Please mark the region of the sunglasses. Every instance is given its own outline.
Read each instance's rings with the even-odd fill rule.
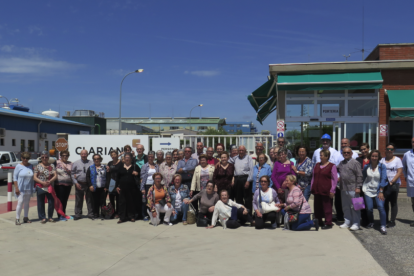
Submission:
[[[394,151],[396,149],[390,148],[386,148],[387,151]]]
[[[20,159],[25,160],[29,160],[31,158],[27,158],[23,157]]]
[[[343,152],[343,154],[351,154],[351,152]]]
[[[98,158],[95,158],[92,160],[96,161],[100,161],[102,159]]]
[[[41,159],[49,159],[49,157],[41,157]]]

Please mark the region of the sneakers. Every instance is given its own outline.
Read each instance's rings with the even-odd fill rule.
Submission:
[[[381,234],[383,235],[387,235],[386,227],[385,226],[381,226],[380,231]]]
[[[370,229],[374,228],[374,223],[370,223],[365,227],[368,228],[372,228]]]
[[[164,225],[168,226],[172,226],[174,224],[167,222],[163,222]]]
[[[270,225],[272,226],[269,228],[273,229],[276,229],[277,227],[277,223],[276,222]]]
[[[341,229],[347,229],[351,227],[347,224],[345,223],[339,226]]]
[[[319,221],[316,219],[314,219],[313,223],[314,221],[314,225],[315,229],[317,232],[319,229]]]
[[[65,217],[61,216],[60,216],[58,220],[61,221],[67,221],[67,219]]]
[[[354,231],[356,231],[360,229],[359,225],[355,224],[353,225],[349,228],[349,230]]]
[[[187,225],[188,224],[187,221],[183,221],[183,225]]]
[[[396,227],[395,221],[391,221],[387,224],[387,228],[392,228]]]
[[[143,221],[144,220],[145,221],[149,221],[149,217],[148,216],[144,217]]]

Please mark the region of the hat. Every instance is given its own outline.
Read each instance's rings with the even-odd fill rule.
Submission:
[[[328,140],[332,140],[330,135],[328,134],[324,134],[321,138],[321,140],[327,139]]]

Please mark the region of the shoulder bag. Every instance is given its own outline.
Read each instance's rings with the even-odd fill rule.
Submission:
[[[298,217],[302,208],[303,204],[303,199],[302,202],[298,211],[287,211],[288,215],[288,221],[291,225],[292,224],[298,221]]]
[[[274,211],[278,211],[279,209],[275,204],[273,200],[271,203],[267,203],[262,201],[261,192],[260,188],[258,191],[259,195],[259,197],[261,213],[264,214]]]

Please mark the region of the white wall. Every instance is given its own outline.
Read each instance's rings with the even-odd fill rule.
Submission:
[[[52,149],[52,141],[56,141],[58,137],[56,134],[47,134],[47,138],[39,140],[38,137],[38,133],[34,132],[14,131],[6,129],[6,136],[0,138],[0,139],[4,139],[4,146],[0,146],[0,151],[7,151],[20,152],[21,150],[20,143],[21,145],[21,140],[25,140],[25,147],[26,145],[25,151],[29,150],[28,149],[28,140],[35,140],[35,148],[34,152],[38,152],[38,144],[39,142],[39,152],[43,151],[45,148],[45,141],[49,141],[49,150]],[[12,146],[12,139],[15,139],[15,146]]]

